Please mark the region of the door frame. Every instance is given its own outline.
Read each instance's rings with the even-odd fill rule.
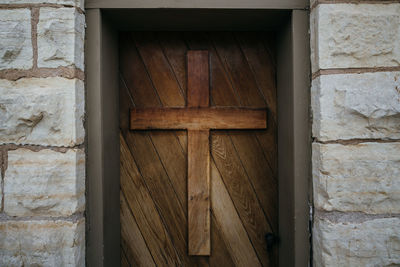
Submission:
[[[129,0],[86,0],[86,17],[87,29],[85,49],[86,79],[87,179],[86,240],[86,266],[119,266],[120,258],[119,185],[119,118],[118,95],[118,30],[126,28],[127,24],[138,23],[131,14],[143,12],[176,12],[183,8],[187,8],[188,2],[196,3],[188,11],[223,12],[232,13],[231,19],[252,28],[265,27],[277,31],[277,97],[278,119],[278,170],[279,192],[279,266],[309,266],[311,252],[310,231],[311,176],[310,172],[311,158],[310,81],[309,21],[308,0],[202,0],[198,1],[152,0],[133,1]],[[265,11],[265,20],[251,20],[252,14]],[[194,21],[192,26],[196,27],[198,22]],[[169,9],[158,9],[163,6]]]

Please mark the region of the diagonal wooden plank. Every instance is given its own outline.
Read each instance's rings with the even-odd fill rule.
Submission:
[[[159,32],[156,34],[163,52],[172,69],[175,76],[183,93],[185,100],[186,98],[187,85],[186,74],[186,55],[187,47],[185,43],[182,38],[182,32]]]
[[[125,196],[127,196],[127,204],[132,211],[141,233],[146,241],[146,243],[156,264],[162,266],[178,265],[182,264],[177,254],[168,234],[145,184],[142,177],[139,173],[134,160],[131,155],[127,144],[122,136],[120,136],[120,143],[121,153],[120,157],[121,189]]]
[[[255,103],[251,106],[260,107],[265,107],[265,102],[260,92],[254,79],[248,79],[248,77],[252,77],[252,73],[245,58],[238,47],[234,38],[231,32],[225,32],[221,33],[208,33],[209,38],[213,40],[216,48],[216,51],[221,58],[222,62],[225,63],[225,69],[232,82],[233,86],[238,93],[240,101],[245,107],[247,103]]]
[[[132,38],[131,34],[123,33],[125,34],[120,34],[119,42],[120,42],[119,60],[120,72],[126,87],[129,91],[129,92],[135,100],[135,105],[139,107],[153,107],[160,106],[160,101],[156,93],[152,88],[152,84],[145,67],[139,54],[135,46],[135,42]],[[141,88],[145,88],[148,90],[141,90]]]
[[[262,263],[267,266],[270,262],[266,248],[266,243],[264,237],[265,234],[272,231],[259,203],[256,193],[248,180],[244,169],[237,154],[233,145],[224,133],[219,132],[212,135],[212,156],[221,175],[225,185],[230,195],[254,247]]]
[[[172,241],[171,245],[175,250],[177,247],[177,252],[175,252],[181,263],[182,261],[185,265],[190,263],[190,261],[186,255],[185,247],[181,245],[176,246],[176,242],[178,242],[180,238],[176,238],[176,227],[169,224],[160,217],[160,221],[165,228],[166,232],[170,236]],[[121,90],[126,88],[120,88],[120,113],[126,112],[133,107],[133,103],[128,100],[127,90]],[[160,196],[154,200],[154,202],[156,209],[157,215],[161,216],[169,213],[162,212],[157,205],[160,202],[164,202],[163,197],[166,198],[166,196],[162,196],[160,201]],[[140,105],[144,105],[147,103],[151,104],[154,99],[150,93],[148,101],[144,98],[138,98],[139,101],[135,101]],[[151,141],[146,133],[142,133],[145,137],[149,139],[149,142],[140,147],[146,151],[148,147],[152,148],[153,146]],[[129,132],[128,128],[122,128],[121,130],[124,135],[133,137],[131,136],[134,134]],[[140,84],[136,84],[137,88],[142,88],[148,91],[151,91],[144,85],[149,85],[149,83],[142,83]],[[136,90],[130,90],[133,94],[133,99],[138,93],[140,97],[140,93]],[[172,195],[173,197],[173,191],[172,187],[168,187]],[[174,204],[179,212],[180,207],[178,202],[178,206]],[[153,161],[158,161],[157,155]],[[162,258],[164,254],[156,252],[154,253],[159,253]],[[179,236],[185,235],[182,232]],[[125,127],[122,123],[120,127]],[[144,182],[144,186],[147,187],[147,186]],[[160,264],[156,261],[158,266]],[[151,185],[155,185],[152,182]],[[150,224],[152,222],[146,222]],[[163,246],[162,242],[160,245]],[[127,139],[129,144],[129,139]],[[128,146],[132,146],[131,144]],[[128,48],[131,49],[131,47]],[[148,191],[151,192],[151,190]]]
[[[272,114],[274,120],[276,120],[277,105],[276,96],[276,83],[275,74],[276,65],[274,62],[272,51],[268,51],[258,33],[248,32],[236,32],[235,36],[240,48],[241,49],[252,72],[258,87],[261,91]],[[273,33],[264,34],[265,38],[273,39],[271,36]]]
[[[261,266],[254,249],[251,243],[240,219],[231,200],[217,168],[213,162],[211,165],[211,174],[212,178],[211,183],[211,194],[213,215],[216,219],[216,223],[221,230],[222,236],[228,246],[231,255],[236,266]]]
[[[163,105],[178,107],[181,107],[185,106],[185,100],[170,65],[165,57],[159,44],[153,41],[156,39],[153,33],[143,32],[135,32],[134,35],[136,46],[150,76],[152,82],[161,100]],[[173,97],[177,94],[182,97]]]
[[[262,207],[265,212],[265,215],[274,232],[278,232],[278,206],[277,200],[278,191],[277,193],[278,185],[271,168],[266,165],[265,159],[263,156],[263,149],[257,141],[255,135],[244,134],[241,132],[231,131],[230,135],[234,145],[235,150],[253,186]]]
[[[134,218],[130,211],[128,206],[127,201],[124,195],[121,190],[120,195],[120,211],[121,233],[121,238],[123,249],[128,260],[132,265],[137,266],[155,266],[153,259]]]
[[[276,88],[275,71],[276,65],[274,62],[273,46],[274,36],[270,33],[265,35],[265,38],[261,39],[256,33],[242,32],[235,34],[241,48],[245,56],[260,90],[261,90],[271,112],[269,114],[269,130],[262,132],[257,132],[256,134],[261,145],[265,153],[270,166],[276,177],[277,175],[277,147],[276,102]]]

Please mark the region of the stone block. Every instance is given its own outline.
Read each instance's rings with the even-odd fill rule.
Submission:
[[[45,221],[41,220],[29,221],[0,221],[0,266],[46,266],[50,267],[59,266],[85,266],[85,227],[84,218],[77,221],[78,222],[57,220],[55,221]]]
[[[36,152],[26,149],[17,149],[8,152],[8,167],[5,173],[4,184],[4,212],[9,215],[14,216],[69,216],[75,213],[84,211],[85,207],[85,155],[82,150],[74,149],[70,149],[63,153],[47,149]]]
[[[319,69],[342,68],[363,68],[400,66],[400,3],[393,4],[321,4],[312,11],[311,20],[311,32],[312,67],[313,73]]]
[[[26,78],[15,81],[0,80],[0,144],[8,143],[61,146],[73,146],[83,143],[84,139],[84,129],[83,125],[84,113],[84,85],[81,80],[56,77],[49,78]]]
[[[361,138],[386,139],[400,139],[400,72],[378,72],[374,73],[322,75],[312,81],[312,97],[311,101],[313,114],[313,136],[322,141],[342,139],[357,139]]]
[[[316,218],[313,227],[313,258],[314,266],[334,267],[339,266],[365,267],[388,266],[400,266],[400,218],[386,218],[376,219],[358,222],[333,222],[326,219]]]
[[[0,69],[30,69],[33,64],[33,53],[31,35],[31,13],[29,9],[4,9],[0,11]]]
[[[84,67],[84,37],[85,17],[74,8],[41,8],[40,11],[39,20],[37,28],[38,34],[38,67],[55,68],[61,66],[75,66],[83,71]]]
[[[83,9],[84,7],[84,0],[0,0],[0,4],[56,4],[70,6],[75,6]]]
[[[400,143],[364,143],[353,145],[329,144],[322,144],[314,143],[312,147],[312,161],[314,196],[314,204],[315,208],[327,211],[358,211],[371,214],[400,213]]]

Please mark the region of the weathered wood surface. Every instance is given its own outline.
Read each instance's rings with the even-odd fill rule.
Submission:
[[[211,251],[210,206],[210,156],[209,129],[205,130],[187,130],[188,150],[188,251],[189,255],[210,255]],[[190,108],[208,108],[209,104],[209,56],[208,51],[192,51],[187,51],[187,106]]]
[[[221,107],[204,108],[201,107],[197,108],[136,108],[131,110],[130,130],[162,129],[190,129],[194,130],[217,129],[265,129],[267,126],[267,110],[265,109],[237,108]]]
[[[151,252],[160,247],[157,259],[177,257],[178,261],[167,263],[154,260],[157,266],[177,265],[198,266],[277,266],[277,254],[265,252],[263,236],[270,229],[277,232],[277,208],[276,153],[276,127],[273,107],[275,91],[273,53],[266,33],[237,33],[221,42],[216,39],[209,33],[176,33],[164,32],[155,34],[135,33],[121,33],[120,71],[121,75],[120,99],[121,115],[120,121],[122,137],[125,141],[134,159],[142,157],[141,153],[156,150],[156,155],[147,162],[139,161],[135,162],[140,170],[139,175],[144,190],[153,202],[139,202],[128,200],[137,198],[137,192],[130,190],[125,195],[134,215],[142,235]],[[210,50],[210,106],[225,107],[236,107],[268,108],[268,129],[264,131],[245,131],[211,132],[211,224],[212,228],[211,235],[212,254],[208,257],[188,257],[187,238],[187,135],[185,131],[129,131],[129,109],[136,108],[171,107],[184,107],[186,96],[186,53],[188,49],[199,49]],[[255,105],[259,100],[252,102],[240,99],[238,90],[248,90],[240,87],[231,81],[226,56],[222,57],[222,50],[231,47],[239,54],[246,58],[254,76],[246,77],[255,80],[260,92],[257,97],[263,98],[262,105]],[[160,231],[149,219],[147,227],[143,225],[143,220],[136,219],[136,213],[147,205],[154,205],[156,209],[149,213],[160,218],[168,238],[160,240],[158,246],[151,242],[151,236],[144,230],[149,229]],[[169,79],[155,86],[151,79],[157,69],[175,79]],[[160,187],[170,187],[172,191],[169,196],[156,194],[153,187],[157,182]],[[223,149],[224,153],[216,152],[216,143],[220,143],[223,138],[232,149]],[[178,215],[182,211],[184,224],[177,227],[169,217]],[[140,151],[132,147],[143,139],[133,140],[141,136],[149,138]],[[157,56],[162,67],[150,66],[149,59],[153,55]],[[145,165],[158,166],[152,174],[141,172]],[[174,246],[175,252],[162,250],[162,245],[170,243]],[[225,161],[236,160],[228,164],[222,164],[223,160],[214,160],[216,153]],[[230,176],[229,167],[233,165],[242,170],[231,172],[235,177]],[[160,52],[147,51],[145,47],[149,43]],[[239,192],[253,192],[255,198]],[[121,184],[121,190],[126,191],[127,184]],[[125,244],[121,244],[124,250],[130,249]],[[157,176],[163,176],[167,179],[158,180]],[[250,206],[251,199],[257,199]],[[256,71],[257,65],[263,68]],[[165,207],[172,204],[170,210]],[[232,64],[231,68],[239,67]],[[183,234],[184,240],[179,237]]]
[[[210,237],[210,159],[209,130],[188,130],[188,229],[189,241],[188,248],[190,255],[210,255],[211,250]]]
[[[187,107],[209,107],[209,55],[208,51],[204,50],[192,50],[187,52],[187,86],[188,90],[187,95]]]

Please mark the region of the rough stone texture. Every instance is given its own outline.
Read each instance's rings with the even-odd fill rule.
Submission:
[[[84,129],[83,125],[84,109],[84,85],[82,81],[75,79],[55,78],[27,78],[14,81],[0,80],[0,143],[30,144],[41,145],[64,146],[72,146],[82,143],[84,139]]]
[[[400,138],[400,72],[378,72],[376,73],[354,74],[323,75],[313,80],[312,85],[313,134],[317,138],[322,141],[341,139],[368,138],[396,139]]]
[[[0,0],[0,4],[55,4],[71,6],[75,6],[83,9],[84,5],[84,0]]]
[[[36,152],[26,149],[18,149],[8,152],[8,167],[5,174],[4,183],[4,210],[6,214],[13,216],[69,216],[77,212],[82,212],[85,207],[85,156],[83,150],[69,149],[66,153],[62,153],[46,149]]]
[[[313,72],[319,69],[340,68],[383,67],[396,66],[400,66],[400,3],[393,4],[325,4],[319,5],[312,11],[311,22],[311,40],[312,68]]]
[[[400,143],[364,143],[355,145],[323,144],[314,143],[312,160],[313,166],[314,208],[330,211],[334,210],[341,211],[360,211],[366,213],[400,213]]]
[[[24,69],[28,69],[32,67],[33,61],[33,54],[31,36],[31,13],[29,9],[8,9],[0,11],[0,69],[11,69],[15,68]]]
[[[314,266],[318,266],[334,267],[338,266],[367,267],[397,266],[400,265],[400,218],[389,218],[370,220],[362,222],[335,223],[325,219],[315,218],[313,236],[313,245],[314,249],[313,258]]]
[[[76,222],[68,221],[6,221],[0,222],[0,266],[47,266],[51,267],[58,266],[85,266],[85,224],[83,219]]]
[[[38,67],[42,67],[53,68],[61,66],[70,66],[74,65],[82,70],[84,69],[84,37],[85,17],[74,8],[40,8],[39,22],[37,27],[38,31]]]

